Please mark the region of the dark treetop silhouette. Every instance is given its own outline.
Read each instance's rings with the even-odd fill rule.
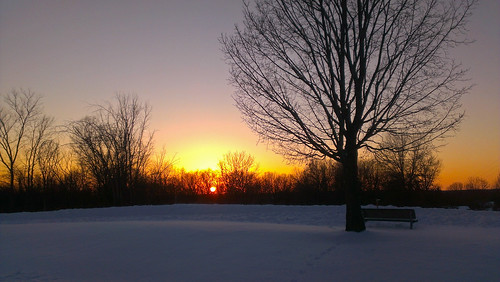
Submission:
[[[265,140],[275,145],[277,151],[291,158],[314,157],[332,158],[342,164],[343,182],[346,193],[346,231],[363,231],[365,227],[362,217],[359,198],[360,188],[357,163],[359,149],[384,150],[384,137],[391,135],[406,135],[410,141],[405,147],[441,138],[456,127],[463,118],[460,99],[469,88],[460,84],[464,79],[465,71],[448,56],[448,49],[464,43],[465,25],[474,1],[411,0],[407,1],[374,0],[344,1],[311,0],[257,0],[254,6],[244,5],[243,28],[236,27],[233,35],[223,35],[220,40],[230,71],[231,82],[237,89],[234,99],[248,125]]]

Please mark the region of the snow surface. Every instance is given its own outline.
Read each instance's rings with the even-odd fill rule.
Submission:
[[[48,212],[0,214],[0,281],[313,281],[500,281],[500,213],[491,211],[473,211],[461,209],[430,209],[416,208],[418,221],[410,231],[409,223],[367,222],[367,232],[353,233],[343,231],[345,206],[270,206],[218,205],[169,205],[92,209],[79,209]]]

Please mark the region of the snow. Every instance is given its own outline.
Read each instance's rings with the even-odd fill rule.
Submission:
[[[500,274],[500,213],[491,211],[473,211],[461,209],[430,209],[416,208],[418,221],[410,231],[409,223],[367,222],[367,231],[360,233],[343,232],[345,206],[270,206],[218,205],[169,205],[90,209],[79,209],[48,212],[0,214],[0,281],[251,281],[457,281],[498,281]]]

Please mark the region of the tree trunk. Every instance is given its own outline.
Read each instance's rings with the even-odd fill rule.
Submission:
[[[13,164],[11,164],[11,169],[9,170],[10,178],[10,186],[11,192],[14,192],[15,188],[14,181],[15,178]]]
[[[361,211],[361,203],[360,199],[361,187],[358,177],[358,168],[357,166],[358,156],[356,148],[355,149],[347,150],[342,161],[343,169],[342,171],[343,175],[343,181],[346,199],[346,231],[351,231],[360,232],[366,230]]]

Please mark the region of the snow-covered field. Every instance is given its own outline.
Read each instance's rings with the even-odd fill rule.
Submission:
[[[0,281],[33,281],[208,281],[500,281],[500,212],[416,208],[418,221],[410,231],[408,223],[368,222],[366,233],[348,233],[343,231],[345,206],[254,206],[232,205],[171,205],[113,208],[64,210],[51,212],[0,214]]]

